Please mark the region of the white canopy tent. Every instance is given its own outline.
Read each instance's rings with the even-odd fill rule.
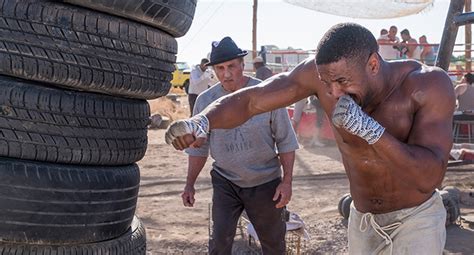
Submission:
[[[418,13],[432,6],[434,0],[340,0],[336,1],[332,0],[284,0],[285,2],[313,10],[334,15],[356,18],[378,19],[402,17]]]

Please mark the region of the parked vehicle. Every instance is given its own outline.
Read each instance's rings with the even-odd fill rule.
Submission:
[[[187,62],[177,62],[175,65],[175,71],[171,74],[173,75],[173,79],[171,81],[172,86],[174,87],[178,87],[186,90],[186,92],[189,85],[191,69]]]

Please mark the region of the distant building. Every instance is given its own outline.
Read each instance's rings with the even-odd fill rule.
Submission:
[[[294,49],[290,47],[286,49],[281,49],[274,45],[265,45],[266,49],[266,64],[275,74],[278,73],[288,71],[292,69],[299,63],[310,56],[315,54],[313,52],[300,49]],[[253,68],[252,61],[253,59],[251,50],[249,50],[249,54],[244,58],[245,64],[245,72],[253,72]]]

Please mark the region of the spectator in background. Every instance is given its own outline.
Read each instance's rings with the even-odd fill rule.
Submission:
[[[474,75],[470,73],[466,73],[462,79],[462,83],[455,87],[455,92],[456,98],[458,101],[458,109],[456,110],[463,111],[474,110],[474,90],[473,86],[474,80]]]
[[[398,28],[396,26],[392,25],[389,29],[388,34],[390,41],[397,43],[400,42],[400,38],[398,37],[397,36]]]
[[[457,61],[455,65],[455,69],[456,69],[455,73],[456,77],[455,82],[461,82],[462,84],[462,79],[464,78],[465,68],[464,70],[463,63],[461,61]]]
[[[203,58],[200,64],[193,67],[190,76],[190,83],[188,91],[188,100],[190,108],[190,114],[192,115],[193,110],[194,106],[197,96],[209,87],[214,77],[212,71],[208,70],[206,64],[210,62],[207,58]]]
[[[421,35],[423,36],[419,37],[419,42],[421,49],[420,60],[421,62],[426,64],[432,66],[435,64],[435,54],[434,47],[430,45],[429,44],[425,35]]]
[[[402,40],[402,45],[401,50],[402,54],[406,56],[406,58],[420,60],[421,50],[416,39],[412,38],[408,30],[406,29],[405,29],[400,32],[403,42]]]
[[[260,52],[258,53],[258,57],[259,55],[262,59],[264,64],[266,64],[266,55],[267,51],[265,46],[262,45],[261,48]]]
[[[393,43],[398,42],[396,36],[392,36],[393,40],[391,38],[389,33],[386,29],[382,29],[380,33],[380,35],[377,41],[379,45],[379,55],[386,60],[392,60],[397,59],[399,55],[399,50],[395,49]],[[395,26],[395,29],[391,28],[392,34],[394,30],[396,35],[396,28]]]
[[[256,69],[256,78],[262,80],[262,81],[265,80],[273,75],[273,73],[271,69],[264,64],[263,58],[258,56],[253,61],[254,68]]]

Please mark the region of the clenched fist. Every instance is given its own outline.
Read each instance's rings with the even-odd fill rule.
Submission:
[[[360,137],[367,141],[369,144],[373,144],[377,142],[383,134],[385,130],[378,122],[364,112],[359,105],[357,105],[351,97],[347,95],[343,95],[345,96],[340,97],[333,112],[332,117],[332,121],[335,126],[344,129],[348,132],[352,134]]]
[[[207,135],[209,132],[209,122],[206,116],[201,114],[199,114],[189,119],[181,120],[172,123],[167,130],[165,136],[165,140],[167,144],[172,144],[177,150],[182,150],[188,147],[198,147],[207,139]]]

